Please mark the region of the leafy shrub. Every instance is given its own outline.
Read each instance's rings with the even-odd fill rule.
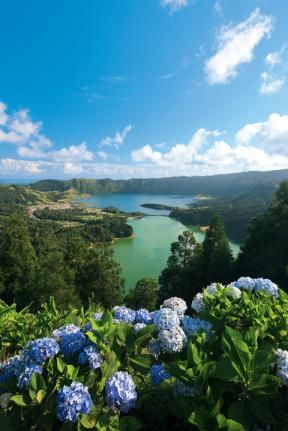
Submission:
[[[27,343],[29,337],[24,337],[26,343],[18,356],[11,357],[0,365],[0,423],[4,430],[70,431],[91,429],[100,431],[175,430],[226,430],[230,431],[261,430],[288,431],[288,296],[268,280],[243,278],[228,286],[213,284],[195,297],[187,312],[185,303],[179,298],[171,298],[163,303],[160,309],[150,313],[143,309],[135,311],[121,306],[103,313],[91,309],[87,312],[71,310],[65,315],[57,312],[53,301],[39,314],[32,317],[35,333],[30,333],[30,338],[41,338]]]

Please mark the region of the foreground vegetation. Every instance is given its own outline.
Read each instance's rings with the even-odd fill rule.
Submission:
[[[288,431],[287,399],[288,395],[288,296],[269,280],[242,278],[228,287],[213,284],[195,297],[191,306],[178,297],[166,300],[158,311],[151,313],[143,309],[135,311],[124,307],[116,307],[110,312],[94,311],[92,305],[87,312],[73,309],[60,313],[52,300],[35,315],[25,311],[19,314],[2,303],[0,312],[1,334],[5,339],[0,353],[5,360],[0,367],[1,407],[0,418],[2,430],[26,430],[44,431],[61,430],[164,430],[226,430],[230,431],[261,430]],[[15,352],[21,356],[11,356]]]

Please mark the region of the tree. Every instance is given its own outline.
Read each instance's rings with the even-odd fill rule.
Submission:
[[[178,236],[178,241],[171,244],[171,255],[168,259],[167,266],[162,272],[159,278],[160,290],[160,301],[172,296],[178,296],[183,298],[188,301],[192,299],[196,293],[202,289],[202,246],[196,243],[194,235],[191,231],[185,231],[184,233]]]
[[[232,281],[233,261],[233,257],[227,236],[226,235],[223,222],[218,215],[214,215],[210,221],[208,230],[207,230],[203,244],[203,267],[204,281],[206,285],[212,282],[221,282],[225,284]]]
[[[280,185],[276,193],[274,200],[264,215],[254,218],[249,225],[247,237],[239,255],[237,262],[237,275],[247,275],[253,277],[264,277],[269,278],[280,285],[282,289],[288,291],[288,195],[288,181],[284,181]]]
[[[124,299],[126,305],[134,309],[145,308],[151,311],[155,309],[158,302],[159,296],[159,287],[157,283],[154,279],[146,277],[148,278],[143,278],[138,281],[137,282],[134,288],[130,290]]]
[[[120,265],[113,260],[113,249],[108,244],[97,244],[83,250],[79,257],[77,265],[78,269],[76,273],[76,278],[75,282],[77,291],[84,306],[88,306],[91,299],[95,302],[104,306],[105,307],[111,307],[122,302],[124,280],[120,276],[121,270]]]
[[[23,308],[30,303],[33,296],[33,284],[36,261],[36,256],[30,240],[27,219],[19,214],[16,216],[11,216],[8,222],[7,228],[4,234],[0,253],[1,259],[2,285],[6,285],[1,297],[9,304],[13,303],[15,299],[19,308]]]

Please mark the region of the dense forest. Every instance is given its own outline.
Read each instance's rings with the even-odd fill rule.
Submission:
[[[288,170],[278,170],[280,171],[262,172],[247,172],[209,176],[179,177],[144,179],[115,180],[109,179],[83,179],[61,180],[44,180],[31,184],[32,189],[40,191],[56,191],[63,192],[72,188],[81,193],[93,194],[102,193],[139,193],[178,194],[195,195],[200,194],[216,196],[229,197],[236,194],[245,193],[260,185],[268,185],[275,190],[280,181],[288,178]]]

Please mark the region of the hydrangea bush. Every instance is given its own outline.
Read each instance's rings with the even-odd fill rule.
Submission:
[[[158,309],[151,313],[145,309],[133,310],[119,305],[111,311],[95,310],[72,312],[61,315],[52,307],[40,318],[43,328],[31,333],[22,337],[23,343],[16,355],[5,355],[0,365],[0,418],[1,430],[78,431],[89,429],[101,431],[174,430],[204,430],[251,431],[255,429],[275,431],[288,431],[288,297],[270,280],[243,277],[227,286],[214,283],[198,293],[190,305],[180,298],[168,298]]]

